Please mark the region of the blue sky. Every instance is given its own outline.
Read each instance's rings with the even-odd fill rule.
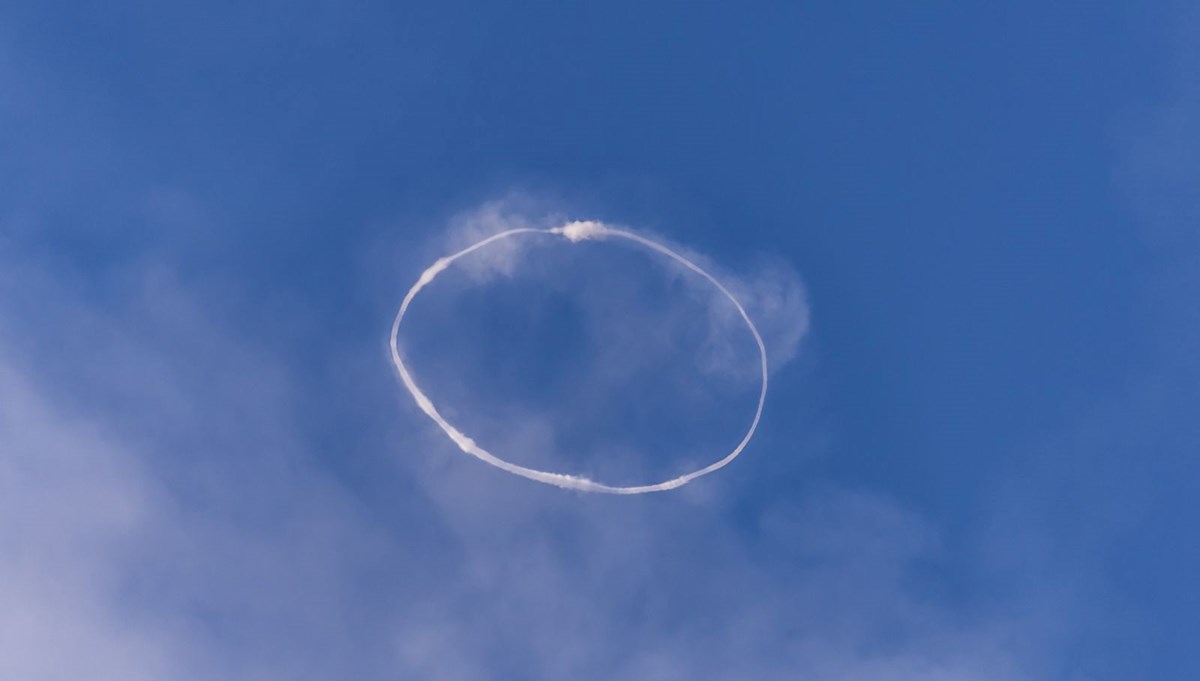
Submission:
[[[300,3],[0,3],[0,677],[26,679],[683,679],[1092,680],[1197,678],[1197,523],[1200,296],[1200,18],[1183,3],[894,7],[887,3],[794,4],[642,3]],[[507,476],[459,453],[413,405],[388,364],[386,333],[402,294],[432,260],[504,226],[589,218],[622,224],[699,254],[748,301],[772,352],[771,390],[759,435],[730,467],[674,492],[630,499],[577,494]],[[469,431],[516,462],[639,482],[716,458],[736,441],[754,406],[753,346],[710,290],[647,254],[610,244],[535,243],[482,256],[423,295],[404,343],[424,387]]]

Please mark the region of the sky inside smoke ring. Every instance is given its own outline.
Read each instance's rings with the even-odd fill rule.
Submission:
[[[757,328],[742,305],[730,291],[710,274],[690,260],[662,244],[629,231],[613,228],[597,221],[575,221],[551,229],[517,228],[491,235],[451,255],[439,259],[426,269],[406,294],[393,322],[390,337],[390,346],[392,361],[403,383],[421,410],[440,427],[462,451],[509,473],[561,488],[590,492],[628,495],[671,490],[680,487],[697,478],[720,469],[739,456],[752,438],[760,421],[768,388],[768,364],[765,345]],[[626,239],[670,258],[702,277],[718,289],[735,307],[751,333],[759,350],[761,374],[761,386],[754,416],[744,436],[734,448],[720,459],[702,468],[655,484],[624,486],[608,485],[583,477],[534,469],[509,462],[489,452],[445,419],[438,411],[430,399],[416,384],[398,349],[398,339],[401,323],[411,303],[426,286],[458,259],[498,241],[526,234],[550,234],[564,237],[573,243],[608,237]]]

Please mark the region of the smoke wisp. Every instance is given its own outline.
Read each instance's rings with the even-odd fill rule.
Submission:
[[[727,288],[708,272],[690,259],[660,243],[629,231],[612,227],[597,221],[573,221],[557,227],[542,229],[525,227],[510,229],[487,237],[435,262],[424,271],[405,296],[393,321],[390,337],[391,358],[401,380],[421,410],[442,429],[463,452],[509,473],[554,486],[588,492],[628,495],[671,490],[722,468],[740,455],[754,435],[760,421],[768,388],[768,363],[765,345],[758,329],[739,300]],[[700,276],[715,287],[732,303],[754,338],[760,354],[761,384],[754,416],[742,439],[731,451],[718,460],[702,468],[653,484],[623,486],[606,484],[583,477],[541,470],[512,463],[488,451],[444,418],[427,395],[417,385],[399,350],[399,335],[402,322],[413,300],[441,273],[462,257],[501,241],[516,237],[546,234],[565,238],[573,243],[596,239],[613,238],[625,239],[667,257]]]

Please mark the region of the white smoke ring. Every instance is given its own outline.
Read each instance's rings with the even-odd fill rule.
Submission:
[[[421,410],[440,427],[462,451],[504,471],[539,482],[563,488],[591,492],[628,495],[671,490],[724,467],[740,455],[754,435],[762,416],[768,385],[768,365],[765,345],[757,328],[741,304],[728,289],[701,267],[664,245],[631,232],[610,227],[596,221],[576,221],[551,229],[517,228],[501,232],[483,239],[449,256],[441,258],[425,270],[403,299],[392,325],[390,343],[392,360],[401,379]],[[710,282],[733,304],[753,336],[760,352],[761,386],[755,413],[748,429],[735,448],[719,460],[705,467],[656,484],[627,486],[607,485],[582,477],[533,469],[503,460],[484,449],[442,417],[426,394],[418,387],[398,351],[398,335],[402,321],[413,299],[443,271],[460,258],[498,241],[522,234],[553,234],[562,236],[575,243],[585,240],[613,237],[629,240],[669,257]]]

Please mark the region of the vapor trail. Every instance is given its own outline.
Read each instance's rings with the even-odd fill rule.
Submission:
[[[425,270],[404,297],[393,323],[390,338],[391,357],[402,381],[420,409],[439,426],[462,451],[504,471],[542,483],[579,491],[627,495],[664,491],[677,488],[697,478],[723,468],[740,454],[752,438],[760,422],[768,387],[768,365],[765,345],[757,328],[741,304],[728,289],[707,272],[687,258],[661,244],[631,232],[610,227],[595,221],[576,221],[549,229],[517,228],[497,233],[437,261]],[[611,237],[629,240],[666,256],[706,279],[731,301],[751,332],[760,352],[761,387],[755,413],[747,431],[735,448],[719,460],[705,467],[656,484],[628,486],[614,486],[593,481],[583,477],[537,470],[506,461],[489,452],[442,417],[427,395],[418,387],[398,351],[398,335],[402,321],[413,299],[443,271],[460,258],[495,242],[523,234],[552,234],[562,236],[573,242]]]

